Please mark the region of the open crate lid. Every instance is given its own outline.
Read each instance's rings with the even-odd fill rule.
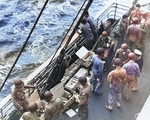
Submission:
[[[28,98],[29,103],[35,102],[40,98],[38,93],[37,90]]]
[[[60,83],[53,87],[50,91],[53,95],[54,99],[55,98],[61,97],[64,93],[64,89],[63,82],[60,82]]]

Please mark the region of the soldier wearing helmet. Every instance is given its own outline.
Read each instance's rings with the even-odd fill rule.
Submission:
[[[22,116],[23,120],[40,120],[36,114],[35,115],[36,110],[37,112],[38,106],[35,102],[33,102],[28,105],[28,109],[29,111],[24,113]]]
[[[118,108],[119,107],[121,106],[120,102],[121,102],[122,91],[123,87],[123,83],[125,83],[126,71],[126,70],[120,67],[122,63],[122,62],[119,58],[115,58],[113,62],[114,62],[114,64],[116,67],[116,69],[111,71],[108,75],[107,78],[108,82],[110,83],[109,90],[108,100],[109,106],[105,105],[105,106],[108,110],[112,110],[113,108],[113,104],[116,103],[117,103]]]
[[[123,67],[126,71],[126,82],[128,83],[127,94],[124,96],[128,99],[129,99],[131,94],[131,91],[137,91],[138,90],[138,86],[140,74],[140,69],[138,64],[134,62],[136,61],[134,61],[135,59],[135,54],[132,52],[128,54],[129,62],[123,65]]]
[[[14,79],[14,83],[15,87],[14,85],[11,89],[11,97],[12,101],[18,112],[20,116],[29,109],[27,107],[29,103],[26,96],[25,97],[24,86],[24,82],[20,79]]]
[[[114,43],[108,35],[108,34],[105,30],[104,32],[103,30],[102,35],[100,35],[100,36],[95,44],[93,48],[93,52],[94,50],[96,53],[97,48],[102,47],[105,51],[104,52],[105,62],[107,62],[108,55],[111,49],[111,51],[113,51]]]
[[[141,47],[140,40],[142,35],[141,30],[139,26],[137,26],[138,20],[137,18],[133,18],[133,24],[128,26],[126,34],[127,36],[127,41],[128,47],[131,51],[132,53],[134,50],[135,49],[141,49],[142,45]]]
[[[93,52],[89,51],[88,54],[88,55],[92,57],[93,66],[92,69],[93,74],[92,79],[92,90],[95,95],[100,95],[102,94],[103,80],[103,75],[102,77],[103,73],[103,70],[104,66],[102,60],[102,58],[104,54],[104,49],[101,47],[100,47],[96,50],[96,54]]]
[[[115,53],[113,60],[116,58],[120,58],[121,62],[122,60],[122,65],[128,62],[128,55],[130,52],[129,48],[128,50],[128,45],[125,43],[124,42],[121,46],[121,48],[117,49],[117,51]]]
[[[44,120],[57,120],[60,116],[61,118],[61,113],[64,108],[64,106],[63,101],[59,98],[54,98],[52,93],[50,91],[46,91],[44,94],[44,100],[47,102],[45,108],[46,109],[45,112],[44,116]]]
[[[87,82],[87,78],[85,76],[81,76],[80,78],[79,76],[78,82],[74,88],[72,89],[75,90],[78,88],[79,92],[79,101],[78,110],[78,114],[81,120],[88,120],[88,105],[90,97],[90,86]],[[79,89],[79,85],[83,86],[81,87],[83,88]]]
[[[102,34],[103,37],[107,37],[108,35],[106,31],[103,31]]]

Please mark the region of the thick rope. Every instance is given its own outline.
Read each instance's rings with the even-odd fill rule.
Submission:
[[[3,83],[0,89],[0,91],[1,91],[5,84],[8,78],[12,71],[20,56],[26,46],[27,43],[32,33],[35,28],[38,21],[41,16],[41,15],[47,4],[49,0],[46,0],[46,1],[41,11],[40,12],[40,13],[35,23],[28,36],[22,48],[17,57],[10,70]]]
[[[49,70],[48,66],[52,63],[54,59],[56,54],[64,41],[72,27],[73,27],[74,23],[77,19],[80,13],[83,9],[89,8],[89,7],[93,1],[94,0],[89,0],[88,6],[87,6],[84,8],[83,8],[85,4],[87,1],[88,0],[85,0],[82,5],[75,18],[74,19],[74,20],[71,25],[68,31],[64,37],[64,38],[59,46],[51,59],[46,69],[45,70],[46,72],[48,68]],[[77,28],[78,27],[75,27],[68,39],[67,41],[62,49],[62,51],[66,52],[65,51],[66,49],[71,40],[71,39],[73,36]],[[79,26],[80,22],[83,17],[83,16],[86,11],[84,9],[84,14],[83,12],[81,17],[80,15],[80,18],[77,23],[76,26]]]

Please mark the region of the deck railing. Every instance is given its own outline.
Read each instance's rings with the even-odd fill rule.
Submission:
[[[114,3],[111,3],[104,8],[95,16],[94,17],[95,20],[98,26],[99,25],[101,24],[101,21],[104,22],[109,18],[116,19],[120,19],[124,13],[125,15],[126,11],[127,13],[130,7],[129,6],[118,3],[112,2]]]
[[[94,17],[95,20],[98,27],[100,26],[102,20],[102,22],[104,22],[109,18],[116,19],[114,20],[119,19],[123,16],[121,15],[125,14],[129,9],[129,6],[127,6],[117,3],[112,3],[110,4],[105,7],[95,16]],[[11,95],[7,96],[7,99],[2,100],[0,103],[0,119],[4,120],[9,118],[12,112],[12,111],[16,110],[11,100]],[[77,40],[73,42],[74,45],[74,43],[79,41],[79,39],[83,39],[84,38],[80,36]],[[35,78],[34,80],[30,80],[30,85],[33,81],[34,83]],[[83,44],[82,42],[81,44]]]
[[[129,11],[130,6],[125,5],[118,3],[116,3],[114,2],[109,4],[101,10],[98,14],[95,15],[97,16],[94,16],[95,21],[98,27],[102,24],[100,23],[103,22],[103,23],[108,19],[112,19],[116,20],[121,18],[123,15],[124,14]]]

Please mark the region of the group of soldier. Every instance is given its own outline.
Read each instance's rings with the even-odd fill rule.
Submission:
[[[120,23],[119,29],[121,45],[119,49],[115,50],[114,49],[115,44],[112,40],[111,37],[109,37],[107,32],[105,31],[104,30],[98,39],[90,38],[91,37],[86,38],[87,34],[91,34],[89,35],[93,36],[96,34],[90,35],[93,33],[85,31],[88,29],[90,32],[90,23],[91,24],[88,20],[82,19],[84,20],[82,29],[86,42],[85,46],[88,50],[91,49],[88,53],[92,58],[93,67],[92,68],[93,75],[92,78],[92,90],[93,94],[97,95],[101,95],[102,93],[103,81],[103,74],[105,65],[108,61],[110,51],[114,51],[110,53],[116,52],[115,53],[113,60],[113,66],[114,70],[113,70],[108,74],[107,79],[110,84],[109,89],[108,101],[109,105],[105,105],[106,109],[111,110],[113,109],[113,105],[115,102],[119,108],[121,106],[121,102],[122,94],[124,94],[125,98],[128,100],[131,96],[131,92],[139,90],[138,89],[140,73],[142,69],[143,63],[143,56],[142,54],[145,48],[146,40],[146,35],[148,34],[150,26],[150,13],[146,12],[140,10],[140,4],[136,4],[125,14],[123,16],[119,23]],[[87,43],[91,43],[91,47],[87,47]],[[88,28],[85,27],[85,23],[87,25],[89,24]],[[84,112],[88,112],[88,110],[84,110]],[[103,63],[104,60],[104,65]]]
[[[12,101],[18,112],[21,118],[19,119],[28,120],[57,120],[61,115],[62,110],[64,109],[64,105],[60,98],[53,98],[53,94],[49,91],[45,91],[44,96],[44,102],[43,100],[44,106],[41,107],[44,107],[44,116],[38,116],[38,111],[36,111],[40,108],[38,104],[39,103],[33,102],[29,102],[25,94],[24,89],[27,86],[24,86],[24,82],[20,79],[14,79],[14,85],[11,89],[11,95]]]
[[[138,89],[139,80],[141,69],[142,71],[143,59],[142,54],[146,43],[145,39],[147,32],[150,27],[149,13],[147,12],[140,11],[140,4],[136,4],[135,9],[131,11],[124,15],[120,21],[120,29],[119,31],[121,35],[120,41],[122,43],[119,49],[116,50],[113,60],[113,70],[108,74],[107,79],[110,85],[109,90],[108,101],[109,105],[104,106],[109,110],[113,110],[113,105],[115,102],[119,108],[121,106],[121,102],[122,94],[125,93],[126,100],[130,99],[131,91],[137,91]],[[84,46],[89,50],[88,55],[92,57],[92,64],[93,62],[92,71],[93,74],[92,79],[92,89],[90,89],[90,85],[87,82],[86,76],[81,76],[78,81],[77,85],[71,90],[76,91],[74,90],[79,89],[79,97],[78,114],[81,120],[88,120],[88,105],[90,97],[90,90],[96,95],[101,95],[103,86],[103,75],[105,64],[107,64],[110,53],[113,53],[115,44],[109,36],[107,32],[103,31],[99,38],[98,37],[96,25],[93,18],[87,12],[82,21],[82,25],[81,30],[86,41]],[[38,107],[37,103],[33,102],[29,104],[24,92],[24,82],[20,79],[15,79],[14,82],[15,87],[11,89],[12,100],[22,119],[27,120],[41,120],[35,113],[37,111]],[[64,105],[60,98],[53,98],[53,94],[49,91],[44,92],[45,107],[45,112],[43,120],[56,120],[60,118],[61,113],[64,108]],[[80,84],[83,88],[78,88]]]
[[[29,102],[25,94],[24,87],[25,89],[24,82],[20,79],[14,79],[14,85],[11,89],[11,95],[12,101],[18,112],[21,118],[19,119],[22,120],[56,120],[61,119],[61,114],[64,109],[64,105],[63,101],[59,98],[54,98],[52,92],[48,91],[45,91],[44,94],[44,99],[42,102],[44,103],[42,107],[44,108],[44,111],[42,111],[43,115],[44,116],[39,116],[38,113],[38,111],[40,107],[38,102]],[[78,114],[79,112],[79,117],[84,120],[85,119],[87,120],[88,118],[88,112],[85,112],[85,110],[88,111],[88,104],[89,100],[90,86],[87,82],[87,78],[85,76],[81,76],[78,81],[77,85],[73,88],[73,91],[79,90],[79,96],[78,101],[79,105]],[[81,84],[81,88],[80,86]]]

